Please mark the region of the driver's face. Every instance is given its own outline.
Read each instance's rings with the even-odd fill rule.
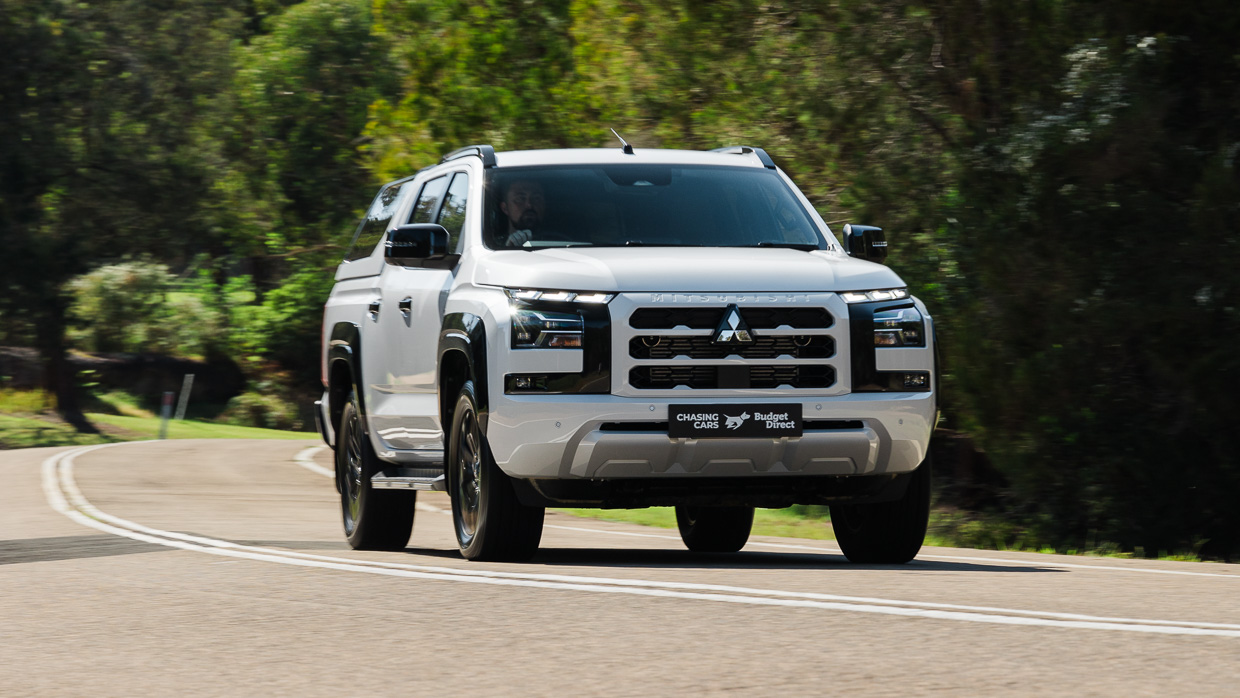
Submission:
[[[526,180],[518,180],[510,186],[504,200],[501,204],[501,210],[506,214],[510,221],[511,230],[537,229],[542,222],[545,209],[543,190],[540,184]]]

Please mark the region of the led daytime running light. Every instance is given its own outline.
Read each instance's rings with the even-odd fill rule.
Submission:
[[[848,303],[857,303],[875,301],[900,300],[910,297],[907,288],[897,288],[893,289],[885,289],[866,291],[859,291],[843,292],[839,295]]]
[[[520,289],[505,289],[506,293],[512,300],[520,301],[572,302],[576,303],[603,304],[609,303],[616,294],[591,292],[581,292],[554,290]]]

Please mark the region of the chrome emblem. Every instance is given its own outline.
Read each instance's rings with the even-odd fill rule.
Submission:
[[[736,305],[732,304],[728,306],[723,319],[715,331],[713,343],[718,344],[752,344],[754,340],[750,329],[741,316]]]

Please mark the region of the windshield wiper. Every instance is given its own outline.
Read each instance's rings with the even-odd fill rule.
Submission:
[[[774,248],[783,248],[792,249],[809,252],[821,249],[818,244],[810,243],[780,242],[771,241],[765,241],[747,247]]]

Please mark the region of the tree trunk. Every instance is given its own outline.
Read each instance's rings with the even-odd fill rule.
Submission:
[[[67,304],[66,299],[55,293],[51,298],[45,301],[35,314],[37,318],[36,343],[43,365],[43,388],[56,399],[56,408],[61,417],[81,433],[99,433],[96,427],[86,420],[81,408],[75,372],[68,360],[65,336]]]

